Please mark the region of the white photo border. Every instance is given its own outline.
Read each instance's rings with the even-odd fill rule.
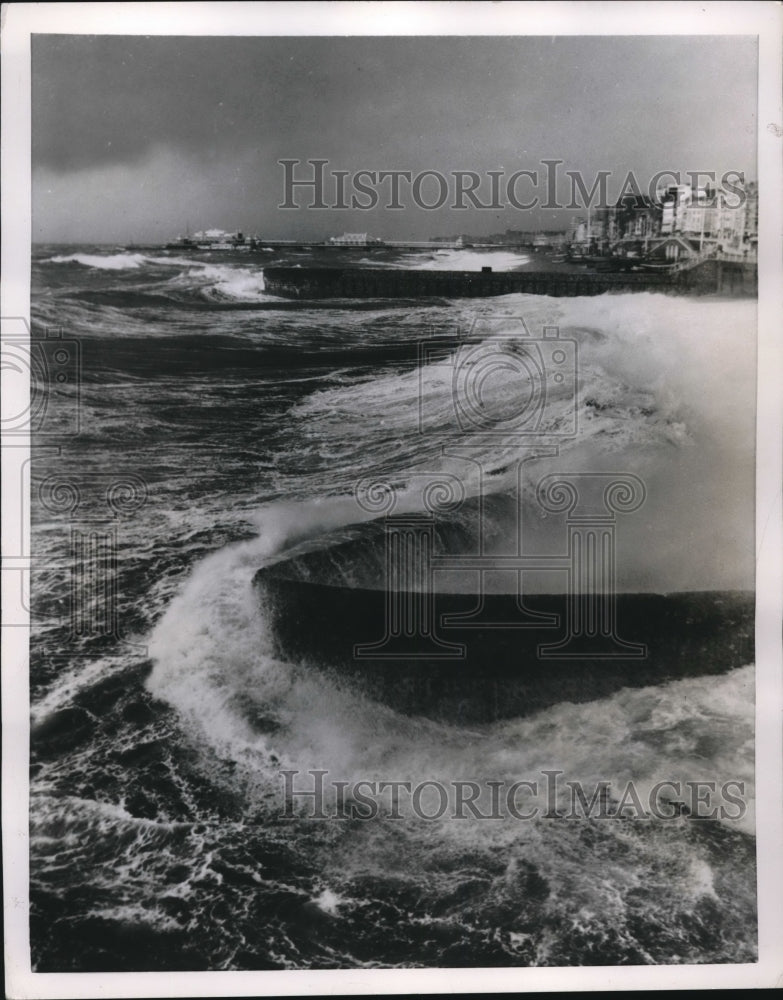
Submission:
[[[759,908],[759,962],[745,965],[471,969],[65,974],[33,973],[30,968],[28,876],[29,736],[28,629],[2,629],[3,804],[2,809],[6,989],[8,997],[55,998],[437,993],[772,987],[783,982],[783,913],[779,902],[783,893],[783,824],[781,712],[783,705],[783,658],[781,651],[783,576],[781,509],[783,402],[783,352],[781,335],[783,199],[782,7],[776,2],[586,3],[381,2],[285,3],[16,3],[2,5],[2,276],[0,312],[4,324],[16,316],[29,320],[31,223],[31,34],[184,35],[756,35],[759,41],[758,180],[764,206],[759,221],[759,294],[758,298],[756,688],[757,849]],[[17,551],[21,525],[20,481],[4,475],[2,490],[3,559]],[[29,453],[29,441],[17,438],[15,443]]]

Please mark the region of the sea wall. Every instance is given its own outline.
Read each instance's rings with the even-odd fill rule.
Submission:
[[[281,578],[273,567],[257,572],[254,582],[270,623],[278,657],[324,672],[335,680],[407,714],[428,716],[442,721],[480,723],[530,714],[566,700],[578,703],[606,697],[621,688],[652,685],[689,676],[719,674],[754,661],[754,597],[751,593],[727,592],[669,594],[617,594],[617,620],[621,639],[647,647],[641,657],[621,658],[542,657],[539,645],[557,643],[565,632],[567,598],[562,595],[525,595],[527,610],[556,616],[554,626],[516,628],[490,624],[441,627],[442,615],[468,614],[481,605],[487,622],[508,622],[520,618],[516,595],[438,594],[434,599],[440,639],[464,651],[449,658],[428,658],[426,653],[388,658],[384,650],[375,659],[370,652],[357,659],[356,645],[367,648],[387,634],[387,592],[337,587]]]
[[[503,272],[483,271],[442,271],[422,269],[272,267],[264,270],[266,290],[271,294],[298,299],[359,298],[485,297],[516,293],[524,293],[554,296],[592,296],[608,292],[657,291],[685,294],[709,294],[752,295],[756,294],[755,269],[741,263],[708,261],[699,267],[673,275],[652,272],[530,271]]]

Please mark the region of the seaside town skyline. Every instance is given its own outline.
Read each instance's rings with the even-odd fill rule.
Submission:
[[[603,269],[625,269],[637,267],[675,273],[691,269],[710,259],[757,267],[759,204],[757,182],[745,183],[714,186],[669,185],[651,197],[641,193],[624,195],[616,203],[593,206],[592,193],[585,193],[587,216],[574,216],[568,228],[534,232],[510,229],[487,235],[432,236],[429,240],[393,241],[365,232],[344,232],[310,244],[240,231],[230,232],[215,228],[189,231],[164,245],[167,249],[184,252],[209,250],[268,251],[288,248],[379,251],[477,248],[543,251],[554,263],[578,263]]]

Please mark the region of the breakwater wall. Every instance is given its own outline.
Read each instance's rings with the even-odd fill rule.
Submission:
[[[271,267],[264,270],[265,286],[268,293],[294,299],[360,298],[486,297],[517,293],[557,296],[589,296],[613,292],[652,291],[686,294],[756,295],[755,269],[746,264],[709,260],[698,267],[675,274],[653,272],[530,271],[496,272],[486,268],[481,271],[447,271],[389,268]]]
[[[568,598],[563,595],[525,595],[525,608],[544,617],[553,614],[558,625],[517,628],[491,623],[512,622],[520,615],[517,595],[467,594],[434,594],[436,631],[444,642],[462,646],[464,653],[445,658],[427,658],[426,653],[388,658],[356,657],[356,646],[369,646],[387,634],[387,591],[338,587],[283,578],[271,567],[260,570],[253,581],[271,624],[277,656],[318,670],[405,715],[422,715],[450,723],[484,723],[536,713],[565,700],[580,703],[607,697],[623,687],[643,687],[689,676],[716,675],[754,661],[754,597],[751,593],[616,594],[617,620],[622,638],[647,647],[643,658],[580,658],[572,653],[562,659],[541,657],[538,645],[557,642],[564,636]],[[442,626],[449,616],[468,616],[480,606],[486,623]],[[420,595],[400,595],[411,607],[420,601]]]

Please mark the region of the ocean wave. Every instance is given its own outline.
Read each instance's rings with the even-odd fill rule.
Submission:
[[[391,759],[401,771],[412,731],[419,762],[438,760],[436,744],[451,748],[466,738],[462,728],[408,719],[321,673],[281,659],[269,616],[252,585],[258,569],[284,563],[304,548],[331,549],[357,534],[357,527],[382,515],[358,506],[351,493],[360,478],[371,473],[390,482],[399,495],[395,513],[423,511],[420,474],[458,478],[466,498],[512,498],[518,483],[515,460],[526,456],[527,442],[509,430],[474,444],[475,435],[453,418],[455,353],[453,348],[430,364],[311,393],[287,413],[289,431],[298,443],[292,481],[314,494],[323,493],[326,472],[331,498],[266,506],[258,510],[259,538],[217,552],[198,567],[158,624],[149,643],[155,667],[148,683],[153,693],[175,705],[209,740],[249,766],[273,774],[272,755],[296,768],[326,762],[347,773]],[[529,296],[523,305],[528,328],[558,325],[561,337],[578,341],[579,434],[559,441],[559,452],[529,463],[528,501],[540,476],[549,472],[627,471],[643,478],[648,498],[640,512],[618,520],[618,590],[637,592],[744,588],[747,545],[735,538],[739,492],[725,497],[725,469],[738,469],[752,435],[752,414],[741,409],[753,374],[747,346],[754,322],[752,303],[693,304],[658,296],[629,296],[552,302]],[[496,726],[494,733],[514,732],[514,747],[549,746],[544,733],[582,733],[562,755],[579,772],[579,758],[605,760],[607,773],[625,774],[628,762],[628,732],[614,740],[604,732],[594,745],[579,720],[608,710],[606,705],[643,704],[646,695],[621,693],[590,707],[562,705],[513,729]],[[666,702],[648,728],[665,742],[673,734],[667,765],[675,766],[683,728],[666,720],[683,696],[694,706],[736,680],[693,678],[664,685]],[[513,316],[500,318],[477,338],[479,351],[503,352],[524,340]],[[496,408],[502,428],[506,405],[513,397],[512,372],[502,366],[485,385],[487,408]],[[500,504],[490,527],[499,547],[513,545],[517,511],[513,503]],[[745,754],[748,695],[735,691],[738,699],[729,729],[739,742],[725,753]],[[570,396],[560,389],[545,400],[545,414],[555,428],[563,425]],[[558,519],[535,522],[534,535],[545,551],[556,551]],[[379,560],[359,542],[344,572],[362,575],[362,558]],[[512,750],[502,739],[497,751],[481,741],[479,751],[499,764]],[[421,432],[421,401],[431,404],[431,434]],[[262,732],[253,726],[254,712],[276,721]],[[702,712],[705,734],[717,716],[707,705]],[[611,761],[602,756],[602,747],[623,747]],[[466,748],[463,763],[481,764]],[[715,550],[715,532],[727,541]],[[752,476],[747,499],[752,512]]]
[[[93,297],[97,294],[135,296],[139,299],[146,298],[150,304],[163,301],[172,291],[176,293],[184,290],[210,301],[231,301],[264,302],[277,298],[265,293],[263,270],[259,267],[250,268],[228,265],[221,265],[180,257],[150,256],[139,253],[105,254],[75,253],[48,258],[48,263],[65,264],[69,263],[106,271],[138,270],[144,268],[176,268],[180,272],[161,283],[157,281],[135,289],[96,289],[80,290],[76,296]]]
[[[250,268],[234,265],[224,265],[189,260],[149,258],[149,262],[155,264],[175,264],[183,269],[179,272],[151,289],[150,294],[169,296],[179,302],[189,299],[199,299],[211,304],[232,303],[262,303],[279,301],[278,297],[266,294],[263,270],[259,267]]]
[[[473,734],[463,726],[404,716],[338,681],[335,677],[280,658],[268,610],[251,584],[258,569],[289,559],[290,552],[357,517],[352,500],[326,503],[266,505],[259,513],[259,538],[223,549],[201,562],[156,627],[148,644],[155,667],[147,683],[153,695],[172,703],[210,745],[267,781],[274,780],[278,765],[298,769],[326,767],[342,779],[351,780],[385,771],[409,777],[455,779],[484,775],[506,779],[556,765],[575,780],[639,781],[645,787],[663,779],[740,778],[752,787],[753,667],[746,667],[722,677],[693,677],[635,691],[629,690],[582,705],[562,703],[529,718],[496,723]],[[713,739],[720,724],[721,740]]]
[[[752,304],[684,301],[647,295],[568,300],[513,295],[500,300],[320,312],[307,303],[275,316],[229,314],[264,295],[257,269],[181,261],[117,273],[49,268],[48,318],[66,304],[73,326],[90,332],[81,426],[73,459],[113,469],[118,456],[150,480],[150,504],[119,524],[119,619],[128,655],[84,642],[67,666],[34,647],[33,818],[34,953],[42,971],[179,962],[191,968],[453,965],[465,958],[501,966],[753,961],[753,670],[747,632],[752,595],[660,594],[739,577],[752,541],[736,530],[752,509]],[[382,671],[370,662],[365,687],[327,653],[337,637],[351,641],[367,587],[383,602],[386,562],[383,486],[373,491],[367,477],[389,482],[400,513],[423,522],[434,479],[455,483],[457,507],[427,519],[437,554],[515,552],[521,518],[526,551],[568,552],[566,515],[537,515],[536,484],[548,473],[632,472],[646,484],[646,503],[616,521],[618,591],[618,606],[670,625],[655,653],[624,677],[601,661],[561,686],[550,676],[546,704],[514,637],[504,645],[518,700],[487,711],[422,714],[455,688],[448,671],[423,675],[433,701],[383,699],[371,684]],[[590,794],[604,781],[615,803],[631,780],[644,803],[659,781],[672,781],[669,817],[484,822],[467,811],[461,822],[412,816],[313,825],[301,813],[283,819],[283,769],[297,771],[296,787],[311,787],[309,769],[327,769],[330,781],[481,782],[539,782],[518,805],[549,807],[544,771],[561,770],[555,805],[567,813],[573,781]],[[526,339],[520,316],[534,340],[550,326],[576,345],[576,435],[556,435],[536,459],[514,426],[516,398],[541,399],[541,375],[515,367]],[[743,782],[747,811],[704,823],[689,819],[687,781]],[[67,522],[47,512],[35,531],[42,568],[56,556],[45,607],[66,615],[70,583],[60,570]],[[475,424],[456,415],[460,335],[475,349],[463,374],[482,374]],[[574,394],[552,380],[540,416],[553,433],[565,429]],[[707,609],[721,629],[673,629],[669,612]],[[486,584],[487,609],[515,605],[514,576]],[[484,692],[504,698],[491,682],[498,664],[478,646]],[[143,314],[123,310],[123,294],[161,298]],[[62,289],[76,273],[87,299],[77,311]],[[392,661],[386,674],[399,691],[413,671]],[[287,641],[279,601],[302,643]],[[291,601],[310,587],[324,602]],[[104,508],[100,491],[79,516]],[[98,307],[87,293],[117,295]],[[438,341],[441,347],[425,359],[418,351]],[[461,594],[476,595],[475,573]]]
[[[74,263],[103,270],[114,270],[137,269],[148,262],[148,258],[139,253],[127,253],[108,255],[102,255],[77,253],[69,255],[60,255],[49,258],[49,262],[59,264]]]
[[[486,473],[482,488],[489,493],[507,491],[517,462],[530,456],[536,433],[558,449],[557,457],[527,464],[531,472],[625,470],[641,477],[648,489],[642,513],[623,521],[622,532],[627,541],[623,560],[624,590],[750,589],[753,585],[752,542],[754,415],[753,410],[755,305],[747,302],[696,302],[655,294],[550,300],[539,296],[509,297],[491,330],[463,304],[453,322],[471,336],[461,348],[459,336],[420,342],[425,362],[418,367],[374,374],[347,385],[319,389],[290,410],[302,446],[297,456],[299,470],[314,489],[323,473],[323,456],[330,456],[330,483],[350,490],[363,469],[404,477],[413,471],[449,472],[469,481],[477,480],[479,459]],[[543,327],[556,328],[562,341],[574,344],[573,382],[556,383],[548,367],[542,372],[518,360],[531,340],[518,328],[523,315],[534,344]],[[737,530],[739,508],[748,511],[745,533]]]
[[[200,287],[199,292],[205,298],[219,301],[223,300],[247,302],[257,302],[274,301],[279,298],[265,293],[264,273],[261,268],[248,269],[226,266],[207,265],[196,275]]]

